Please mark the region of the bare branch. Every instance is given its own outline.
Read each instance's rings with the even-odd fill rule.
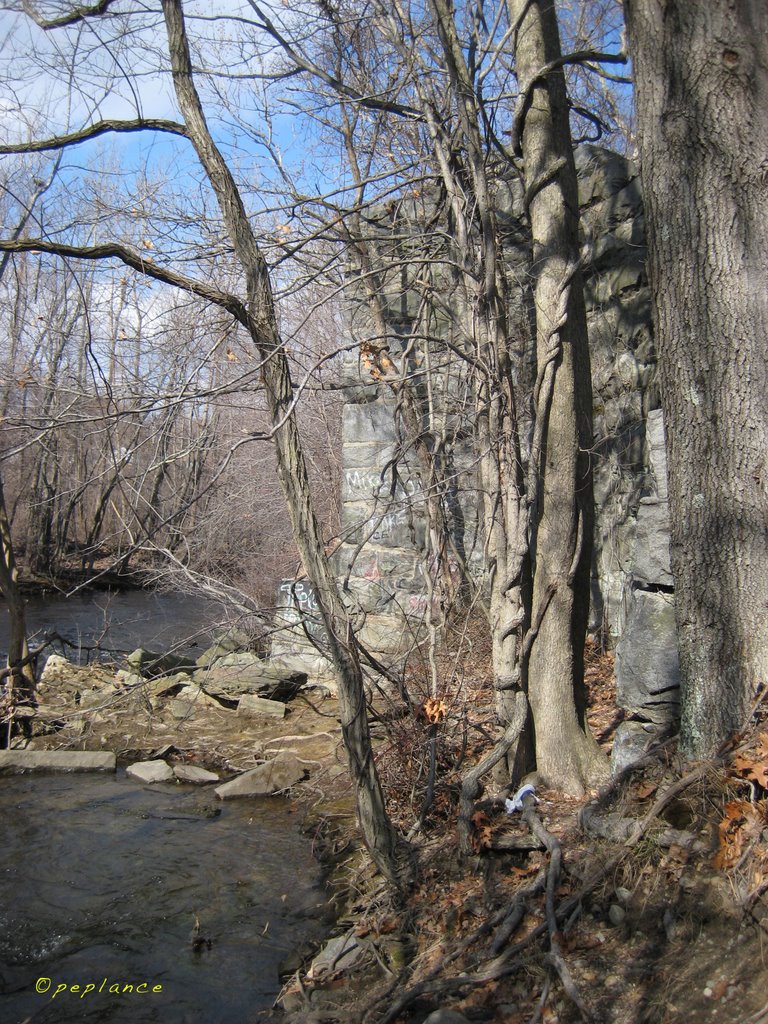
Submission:
[[[148,130],[186,136],[186,129],[184,125],[170,120],[146,118],[139,118],[131,120],[103,120],[73,133],[46,139],[13,144],[0,144],[0,155],[34,153],[60,149],[96,138],[107,133],[129,133]]]
[[[74,246],[41,239],[0,239],[0,252],[19,253],[23,252],[46,253],[62,257],[92,261],[110,259],[116,259],[131,268],[157,281],[168,284],[200,297],[226,310],[240,323],[247,326],[250,320],[246,307],[236,296],[162,266],[133,250],[115,243],[108,243],[89,246]]]
[[[91,7],[83,5],[76,8],[69,13],[53,19],[46,19],[36,11],[34,5],[28,0],[22,0],[22,9],[40,28],[46,31],[75,24],[85,19],[103,15],[117,0],[102,0]]]
[[[366,95],[351,87],[337,77],[331,75],[314,62],[300,54],[282,34],[271,20],[254,0],[248,0],[249,4],[262,20],[262,27],[281,47],[300,69],[316,77],[329,86],[339,95],[354,101],[367,109],[378,110],[394,113],[412,120],[425,121],[423,112],[415,108],[389,100],[383,100],[373,95]]]

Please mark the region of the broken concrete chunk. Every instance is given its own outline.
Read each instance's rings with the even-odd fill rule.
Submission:
[[[273,760],[241,775],[218,787],[215,791],[217,796],[223,800],[244,797],[273,795],[283,791],[304,779],[305,767],[295,757],[288,757]]]
[[[161,760],[154,760],[150,761],[138,762],[133,764],[126,769],[126,774],[130,777],[140,782],[147,784],[151,784],[170,781],[174,780],[174,772],[166,762]]]

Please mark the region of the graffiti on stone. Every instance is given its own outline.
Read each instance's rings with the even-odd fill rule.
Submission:
[[[345,488],[348,495],[353,499],[361,500],[368,499],[374,496],[386,496],[389,492],[391,485],[387,479],[382,480],[382,473],[371,470],[354,469],[345,471]],[[411,497],[417,493],[418,485],[416,481],[407,477],[398,477],[396,491]]]
[[[285,622],[292,624],[300,624],[314,640],[321,642],[327,640],[327,634],[319,614],[319,608],[316,594],[312,585],[306,580],[296,580],[292,578],[286,578],[281,581],[279,589],[279,606],[281,610],[281,616]]]

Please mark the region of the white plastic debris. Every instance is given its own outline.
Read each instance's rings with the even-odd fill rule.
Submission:
[[[526,784],[517,791],[512,799],[505,799],[505,808],[508,814],[512,814],[523,809],[523,801],[526,796],[531,796],[537,805],[540,800],[536,797],[535,788],[532,784]]]

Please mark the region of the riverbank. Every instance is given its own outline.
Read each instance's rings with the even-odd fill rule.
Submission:
[[[335,936],[323,952],[299,950],[282,964],[287,977],[277,1018],[295,1024],[310,1022],[423,1023],[438,1009],[461,1016],[434,1018],[448,1024],[481,1021],[509,1024],[571,1024],[584,1019],[612,1024],[766,1023],[768,979],[760,944],[768,929],[768,803],[768,717],[763,707],[733,749],[712,765],[687,766],[669,741],[598,799],[579,802],[539,788],[538,803],[511,814],[490,792],[473,815],[473,854],[460,856],[456,838],[456,795],[462,772],[485,745],[479,732],[492,718],[482,679],[468,681],[463,716],[472,738],[462,746],[460,730],[444,733],[438,784],[426,823],[414,830],[413,784],[428,725],[412,716],[393,720],[379,704],[373,717],[378,761],[398,829],[412,840],[417,879],[408,894],[394,894],[375,873],[357,837],[335,699],[326,688],[285,687],[271,715],[252,716],[215,680],[209,666],[207,691],[195,670],[144,678],[128,669],[80,669],[54,662],[43,679],[32,748],[114,749],[121,761],[152,759],[213,769],[224,779],[241,778],[262,765],[288,763],[299,774],[281,791],[299,816],[328,872],[334,900]],[[608,662],[589,669],[592,730],[608,743],[616,720]]]

